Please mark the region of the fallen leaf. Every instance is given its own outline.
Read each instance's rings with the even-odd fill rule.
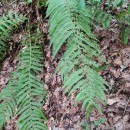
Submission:
[[[109,105],[113,105],[115,103],[119,102],[119,98],[117,96],[116,98],[110,99],[107,100],[107,104]]]
[[[114,64],[121,66],[123,64],[122,61],[121,57],[117,57],[114,61]]]

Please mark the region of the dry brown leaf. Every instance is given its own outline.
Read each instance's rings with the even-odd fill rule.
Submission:
[[[107,100],[107,104],[109,105],[113,105],[115,103],[119,102],[121,100],[117,97],[110,99]]]
[[[115,123],[119,121],[122,117],[121,116],[117,116],[113,118],[113,122]]]
[[[110,68],[110,70],[115,78],[119,78],[120,74],[120,69],[117,69],[117,70],[114,68]]]
[[[114,61],[114,64],[117,65],[121,66],[123,64],[122,61],[121,57],[117,57]]]
[[[123,72],[121,77],[126,80],[129,81],[130,81],[130,74],[124,72],[124,74]]]

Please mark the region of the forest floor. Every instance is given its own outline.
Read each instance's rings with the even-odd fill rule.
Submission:
[[[57,57],[52,61],[52,54],[51,48],[49,44],[48,27],[48,23],[46,19],[44,19],[42,25],[42,30],[44,33],[44,39],[43,43],[44,49],[43,51],[45,56],[44,63],[44,70],[38,77],[45,82],[44,86],[48,91],[48,97],[43,107],[43,111],[44,111],[48,119],[47,125],[49,130],[88,130],[87,126],[93,130],[130,130],[130,38],[128,45],[125,46],[123,45],[119,36],[119,28],[118,24],[114,21],[111,22],[111,27],[105,31],[103,28],[95,27],[94,30],[94,34],[98,37],[100,47],[102,51],[102,56],[106,61],[106,63],[102,62],[103,61],[98,60],[98,62],[102,67],[99,73],[109,84],[110,88],[107,94],[107,102],[106,106],[102,106],[103,114],[100,116],[96,110],[92,113],[89,119],[86,119],[85,112],[80,109],[80,104],[75,105],[74,98],[74,94],[69,97],[62,92],[62,84],[61,80],[59,76],[55,74],[55,69],[61,56],[65,50],[65,46],[61,49]],[[1,91],[8,82],[10,73],[15,70],[15,66],[17,62],[16,50],[10,52],[7,56],[4,62],[0,71],[0,89]],[[27,13],[31,10],[22,4],[18,5],[14,4],[10,10],[16,10],[17,7],[18,12],[23,12]],[[10,44],[14,42],[19,43],[23,35],[20,29],[12,35],[12,40]],[[6,126],[6,130],[15,130],[14,125],[15,120],[14,120]],[[1,6],[0,11],[0,15],[1,17],[5,11],[6,13],[7,7]],[[33,10],[30,11],[33,13]]]

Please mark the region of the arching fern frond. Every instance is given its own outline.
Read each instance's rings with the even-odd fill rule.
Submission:
[[[48,7],[47,14],[50,18],[49,20],[50,28],[49,30],[51,38],[51,44],[53,48],[53,54],[54,58],[55,56],[61,47],[66,41],[67,45],[67,48],[65,53],[61,59],[58,66],[57,70],[60,71],[64,86],[63,85],[64,90],[70,94],[71,94],[76,91],[76,99],[75,97],[76,102],[83,102],[82,107],[82,108],[86,109],[88,114],[91,112],[94,107],[96,107],[99,111],[100,112],[101,111],[99,106],[100,103],[104,104],[106,99],[105,96],[104,91],[106,91],[104,84],[106,84],[104,80],[99,76],[95,70],[98,66],[98,64],[94,61],[94,57],[100,57],[100,53],[101,53],[97,44],[96,43],[96,39],[92,33],[91,30],[91,25],[93,16],[90,11],[83,6],[83,7],[79,6],[79,0],[49,0],[48,3]]]
[[[2,91],[0,94],[0,99],[2,102],[0,105],[0,126],[1,126],[8,120],[10,120],[14,113],[14,111],[16,108],[16,101],[15,96],[17,92],[17,87],[16,82],[17,84],[16,80],[17,78],[12,73],[11,79],[4,89]],[[20,15],[14,14],[9,12],[7,15],[3,15],[2,19],[1,17],[0,20],[0,62],[3,59],[4,55],[5,52],[8,47],[5,43],[8,39],[12,31],[12,29],[13,31],[15,26],[15,28],[17,27],[19,23],[23,22],[25,19],[26,18],[22,15]]]
[[[33,34],[35,35],[30,35],[30,32],[27,37],[23,40],[22,47],[22,48],[19,55],[19,62],[17,70],[18,80],[18,92],[17,96],[18,112],[18,120],[17,124],[19,129],[22,130],[47,130],[47,128],[44,123],[46,120],[45,116],[42,111],[42,109],[43,101],[46,95],[46,92],[44,88],[43,87],[43,82],[40,81],[36,76],[41,70],[43,58],[41,47],[41,42],[40,37],[41,39],[41,34],[39,33]]]
[[[42,111],[42,108],[43,102],[46,96],[46,91],[43,86],[43,82],[41,82],[39,78],[36,76],[41,70],[43,66],[42,61],[43,63],[43,57],[41,43],[41,34],[38,32],[31,34],[30,35],[30,31],[25,38],[22,43],[22,48],[18,56],[19,60],[19,62],[17,66],[16,71],[12,73],[11,78],[11,79],[7,85],[0,94],[0,98],[2,102],[0,105],[0,125],[2,126],[6,121],[11,119],[12,115],[15,113],[18,118],[17,125],[17,127],[21,130],[47,130],[47,128],[45,124],[44,124],[46,120],[45,116]]]
[[[1,61],[3,57],[7,47],[8,47],[5,43],[9,37],[11,33],[14,29],[15,28],[19,25],[19,23],[23,22],[26,18],[22,15],[19,15],[15,13],[14,14],[9,12],[7,15],[3,15],[0,19],[0,59]]]
[[[75,31],[82,29],[89,37],[94,38],[94,37],[91,32],[89,24],[91,23],[91,22],[90,18],[92,17],[87,10],[82,9],[81,11],[79,5],[79,4],[76,0],[72,0],[71,2],[64,0],[58,1],[60,0],[54,0],[53,2],[50,0],[48,2],[49,4],[47,12],[47,16],[50,16],[49,22],[50,26],[49,30],[51,37],[51,44],[54,44],[53,49],[53,56],[55,56],[59,50],[60,48],[67,39],[71,36],[72,36],[76,35],[77,31],[76,33]],[[77,18],[76,14],[79,14],[80,12],[80,15],[78,15],[79,19],[81,19],[78,24],[75,21]],[[84,41],[85,34],[83,33],[81,33],[76,36],[82,35]],[[83,23],[85,22],[86,24]],[[92,46],[94,45],[93,43]]]

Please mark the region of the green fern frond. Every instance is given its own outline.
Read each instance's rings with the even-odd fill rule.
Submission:
[[[42,108],[43,102],[46,96],[46,91],[43,87],[43,82],[42,82],[35,76],[41,72],[43,57],[41,43],[41,35],[39,32],[35,32],[37,33],[31,34],[29,33],[23,40],[20,52],[18,56],[19,60],[19,62],[17,66],[16,71],[12,73],[11,78],[11,79],[7,85],[0,94],[0,98],[2,102],[0,105],[0,125],[2,126],[7,121],[11,119],[11,118],[14,114],[15,113],[18,118],[17,125],[17,127],[21,130],[47,130],[47,128],[45,124],[46,118],[42,111]]]
[[[16,109],[17,105],[16,100],[16,96],[15,96],[17,93],[17,80],[15,75],[14,77],[12,73],[11,79],[12,78],[6,86],[2,91],[0,94],[0,98],[2,102],[1,104],[0,102],[0,126],[2,126],[7,122],[5,121],[10,121],[11,117],[13,116],[14,112]]]
[[[94,57],[96,57],[100,58],[100,54],[101,52],[99,49],[98,45],[96,43],[96,39],[92,33],[91,30],[91,23],[93,16],[90,12],[89,9],[83,8],[79,8],[79,0],[49,0],[48,3],[47,18],[49,15],[50,19],[49,20],[50,28],[49,30],[51,38],[51,44],[53,48],[53,56],[54,58],[61,47],[66,41],[67,45],[67,48],[65,53],[60,61],[57,70],[58,72],[59,70],[64,84],[63,89],[70,94],[71,94],[76,91],[76,99],[75,97],[76,102],[83,102],[82,107],[82,108],[86,109],[88,114],[91,112],[94,107],[96,107],[100,113],[101,110],[98,104],[103,103],[101,104],[105,104],[105,96],[104,91],[106,91],[104,84],[106,84],[106,82],[99,76],[95,70],[95,68],[98,68],[98,64],[94,61]]]
[[[42,107],[43,103],[42,103],[46,95],[46,92],[44,88],[43,89],[43,84],[36,76],[41,70],[43,57],[41,47],[41,41],[39,36],[41,36],[39,33],[38,34],[31,36],[30,35],[24,39],[23,43],[22,44],[22,48],[19,55],[19,62],[17,70],[18,70],[17,75],[18,73],[18,92],[17,96],[18,110],[18,120],[17,124],[20,130],[46,130],[47,128],[44,123],[46,120],[45,116],[42,112]]]
[[[16,83],[15,80],[17,79],[12,73],[11,79],[4,89],[2,91],[0,94],[0,98],[2,102],[0,105],[0,126],[1,126],[8,120],[10,120],[14,113],[14,111],[16,108],[16,100],[14,95],[16,95],[17,91]],[[14,30],[14,27],[17,27],[19,23],[24,21],[25,19],[26,18],[22,15],[18,16],[17,14],[8,13],[7,15],[3,15],[2,19],[1,17],[0,20],[0,59],[1,61],[4,56],[4,54],[6,50],[9,47],[4,43],[6,43],[8,38],[10,38],[10,34],[11,34],[12,30]]]
[[[11,38],[9,37],[11,33],[14,29],[15,28],[22,22],[26,19],[23,15],[17,15],[16,13],[14,14],[9,12],[7,15],[3,15],[2,19],[1,17],[0,20],[0,59],[1,61],[3,57],[6,49],[7,48],[9,47],[4,43],[7,42],[8,38]]]
[[[97,24],[98,22],[99,26],[101,24],[105,30],[106,29],[110,26],[110,24],[112,17],[111,15],[100,9],[96,9],[98,8],[94,9],[95,20]]]
[[[90,12],[94,18],[93,17],[94,23],[94,25],[98,25],[96,24],[101,25],[102,25],[104,29],[106,29],[110,26],[110,22],[112,18],[112,15],[111,15],[105,11],[101,9],[100,10],[100,5],[102,2],[102,0],[80,0],[80,3],[82,1],[86,1],[82,3],[85,3],[87,10],[90,10]]]
[[[49,4],[47,12],[47,17],[50,16],[49,22],[50,26],[49,33],[50,31],[51,39],[51,44],[56,44],[53,47],[53,54],[54,58],[60,48],[63,44],[70,36],[75,35],[76,32],[73,31],[82,29],[89,37],[94,38],[94,37],[91,32],[90,28],[89,23],[92,23],[91,22],[90,18],[92,17],[87,10],[81,9],[83,10],[79,10],[78,5],[78,1],[74,0],[70,1],[70,2],[63,0],[59,2],[59,0],[54,0],[53,2],[50,0],[48,2]],[[75,15],[78,13],[80,13],[80,15],[78,15],[79,19],[81,19],[78,24],[76,23],[75,22],[77,16]],[[86,36],[82,33],[79,34],[84,37]],[[85,22],[86,24],[83,23]],[[74,19],[74,23],[73,21]]]

